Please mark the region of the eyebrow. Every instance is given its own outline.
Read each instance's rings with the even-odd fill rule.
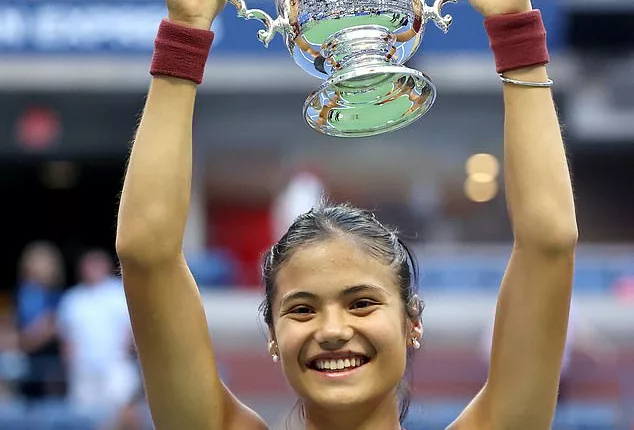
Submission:
[[[379,286],[368,284],[361,284],[348,287],[338,294],[339,298],[344,298],[351,295],[362,292],[371,292],[384,294],[386,293],[385,289]],[[282,306],[286,302],[299,299],[316,300],[318,299],[318,295],[310,292],[304,291],[297,291],[286,295],[282,298],[280,302]]]

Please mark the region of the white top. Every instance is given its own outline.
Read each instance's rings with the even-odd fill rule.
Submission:
[[[79,284],[68,291],[63,297],[58,312],[58,322],[61,337],[69,344],[71,365],[74,370],[88,372],[104,372],[113,364],[129,358],[129,350],[132,338],[130,322],[125,297],[120,279],[113,277],[99,284],[90,286]]]
[[[274,202],[272,219],[274,239],[276,241],[282,237],[298,216],[307,212],[313,208],[320,200],[324,191],[324,186],[319,178],[315,175],[307,171],[303,171],[295,174],[286,187],[280,194]]]

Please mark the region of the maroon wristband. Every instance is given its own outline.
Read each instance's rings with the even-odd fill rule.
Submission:
[[[497,72],[500,73],[525,67],[544,65],[550,62],[550,59],[546,42],[546,30],[543,23],[541,12],[537,9],[528,12],[493,16],[485,19],[485,27],[489,37],[490,45],[495,57]]]
[[[150,72],[151,76],[164,75],[171,76],[190,80],[198,84],[202,83],[205,66],[214,36],[212,31],[193,28],[177,24],[165,19],[161,22],[155,42],[155,47]]]

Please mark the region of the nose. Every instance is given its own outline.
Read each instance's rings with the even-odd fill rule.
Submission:
[[[353,337],[354,332],[347,319],[345,313],[340,310],[334,309],[327,309],[322,311],[322,315],[319,328],[316,333],[315,338],[322,348],[327,349],[339,349],[349,341]]]

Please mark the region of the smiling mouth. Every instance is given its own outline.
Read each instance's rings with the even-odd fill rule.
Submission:
[[[356,369],[368,363],[370,359],[364,356],[353,356],[355,357],[350,357],[334,359],[318,359],[311,362],[308,367],[313,370],[324,373],[342,373]]]

